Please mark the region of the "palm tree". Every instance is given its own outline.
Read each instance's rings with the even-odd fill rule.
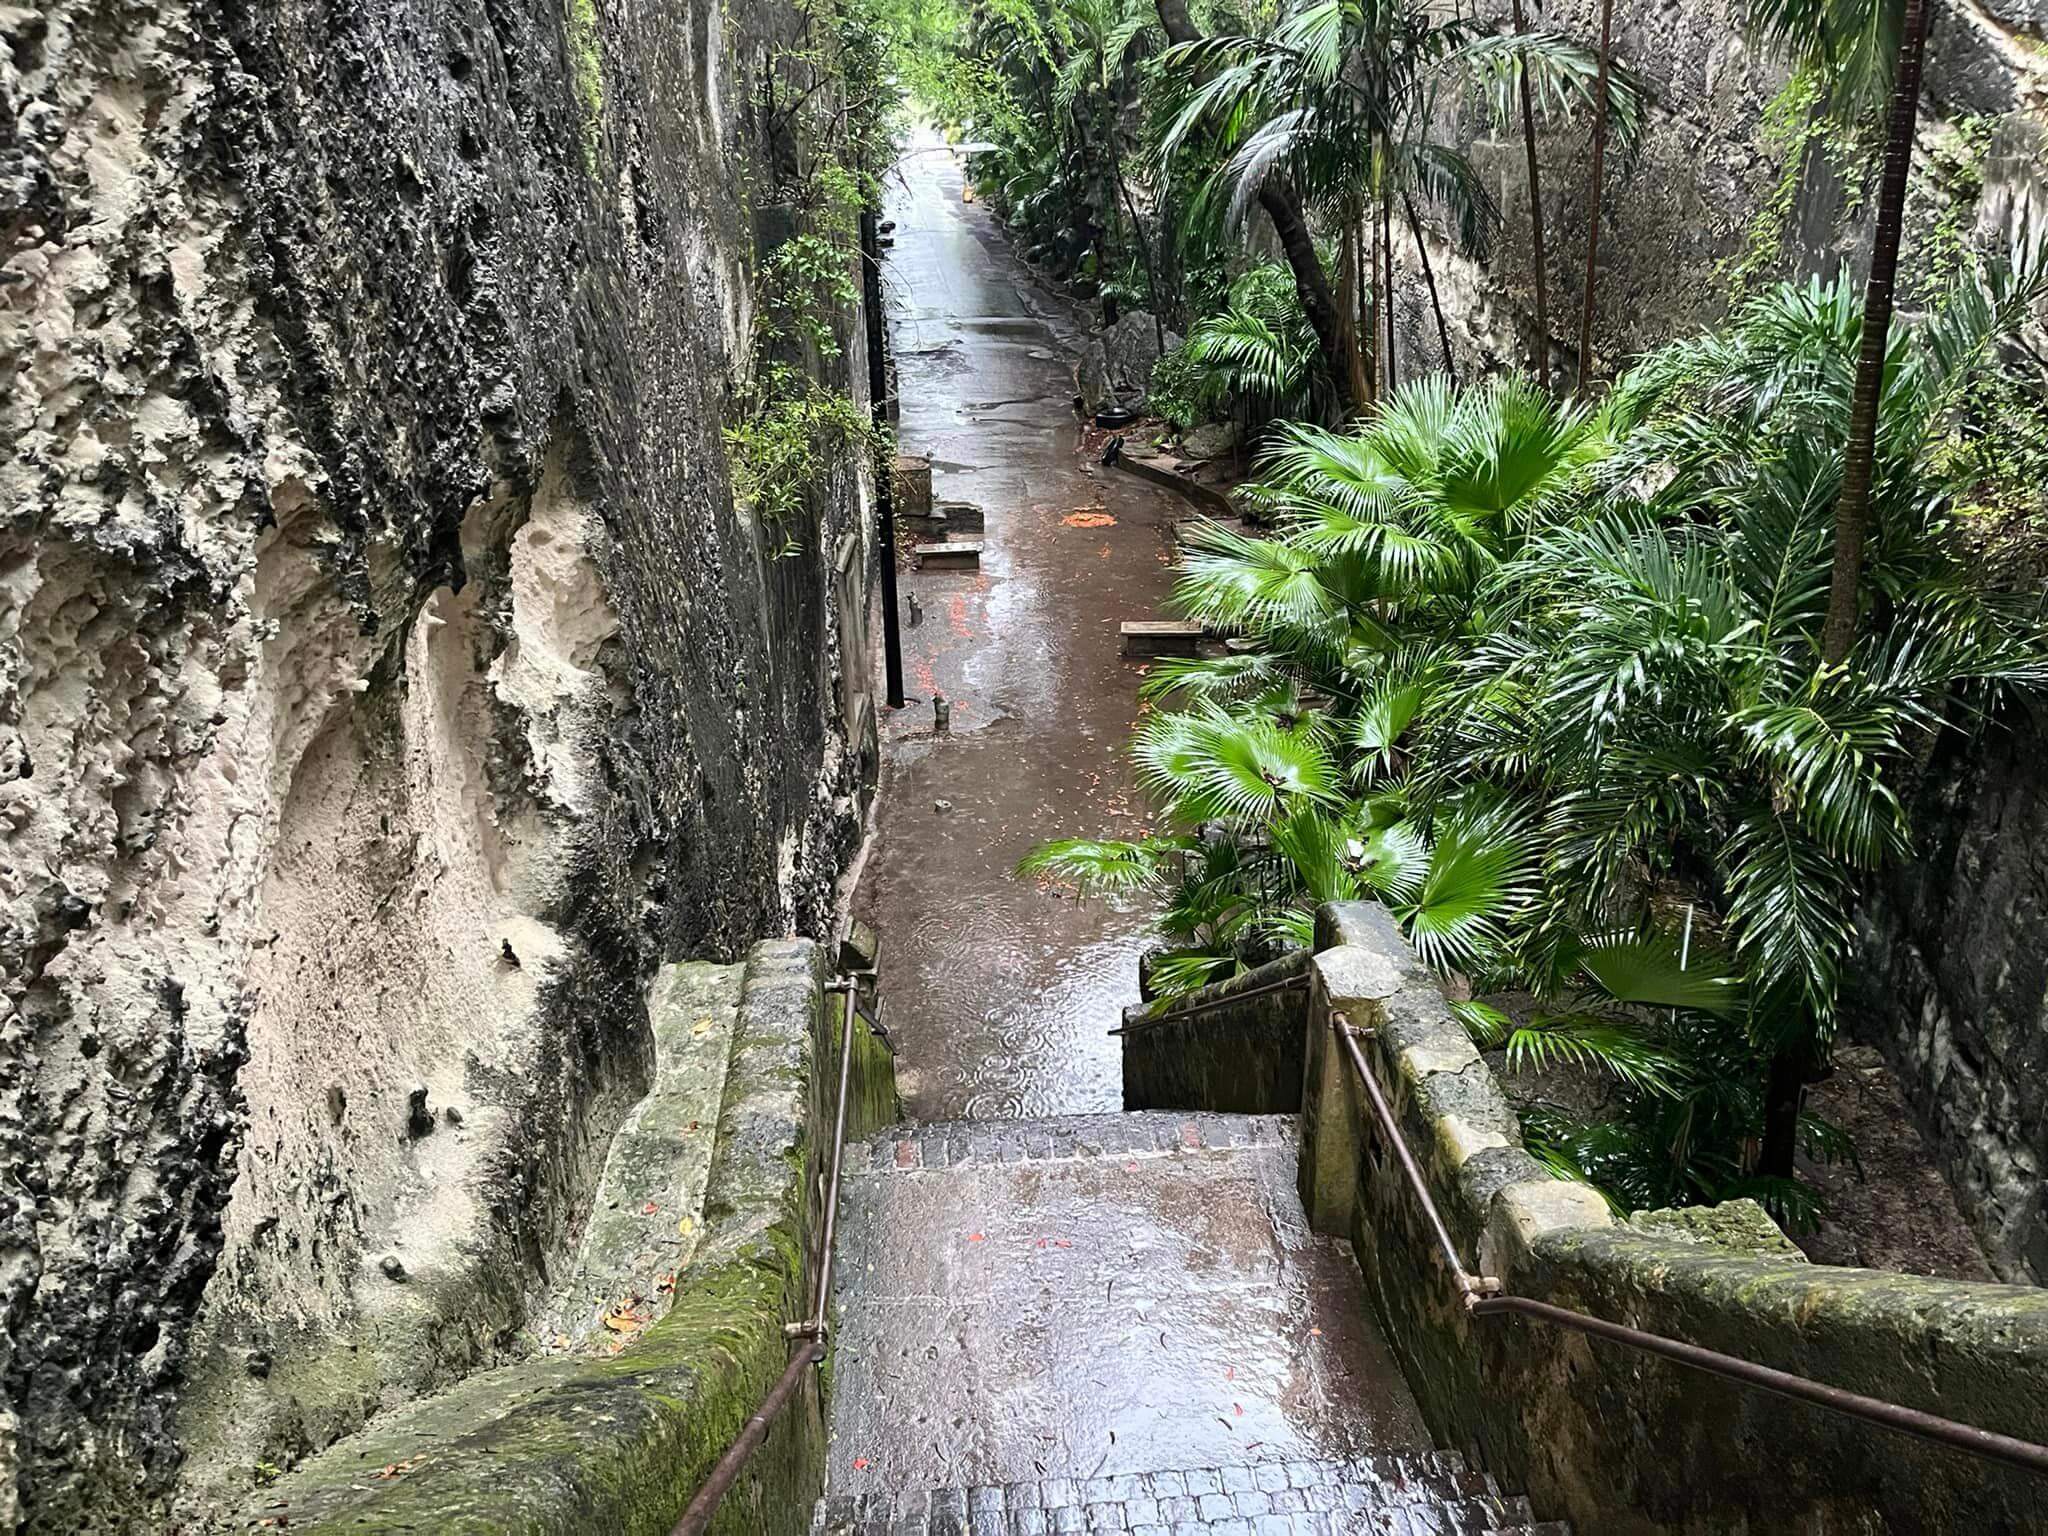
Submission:
[[[1467,253],[1483,260],[1499,215],[1482,181],[1462,154],[1431,139],[1435,82],[1458,67],[1459,50],[1477,34],[1469,20],[1441,21],[1391,0],[1296,0],[1258,36],[1220,36],[1178,46],[1168,56],[1198,78],[1166,139],[1169,151],[1199,128],[1217,136],[1232,152],[1219,177],[1235,219],[1277,178],[1339,233],[1337,353],[1331,360],[1355,409],[1374,396],[1392,344],[1376,341],[1379,313],[1391,323],[1392,209],[1397,196],[1412,210],[1417,199],[1442,212]],[[1448,341],[1432,272],[1428,280],[1441,337]]]
[[[1264,179],[1257,189],[1257,199],[1271,222],[1296,285],[1303,313],[1316,334],[1334,383],[1347,409],[1355,400],[1347,330],[1298,195],[1283,177]],[[1171,44],[1184,49],[1200,43],[1204,36],[1191,19],[1186,0],[1154,0],[1161,25]]]
[[[1602,0],[1597,82],[1594,94],[1594,115],[1588,210],[1588,245],[1578,355],[1578,388],[1581,396],[1587,392],[1593,368],[1592,331],[1596,310],[1597,260],[1602,212],[1604,160],[1609,118],[1608,107],[1613,0]]]
[[[1335,404],[1317,340],[1307,323],[1285,269],[1270,263],[1249,270],[1233,281],[1222,309],[1199,320],[1184,343],[1196,376],[1196,405],[1212,406],[1232,397],[1272,416],[1324,418]]]
[[[1889,106],[1851,414],[1848,421],[1841,488],[1834,510],[1832,562],[1823,654],[1830,666],[1844,662],[1854,645],[1858,623],[1860,584],[1869,522],[1880,403],[1893,312],[1906,187],[1914,142],[1931,0],[1750,0],[1750,24],[1769,41],[1828,82],[1829,108],[1840,117],[1856,116],[1888,90]]]
[[[1156,271],[1148,235],[1124,173],[1122,157],[1122,84],[1128,58],[1143,38],[1152,17],[1136,0],[1063,0],[1055,14],[1070,51],[1058,75],[1052,98],[1061,113],[1071,113],[1084,94],[1092,97],[1088,137],[1104,143],[1108,160],[1110,229],[1121,246],[1122,228],[1126,216],[1142,263],[1158,349],[1165,351],[1163,319],[1158,310]]]
[[[1536,122],[1570,117],[1583,110],[1593,110],[1596,156],[1594,216],[1597,236],[1599,169],[1608,140],[1627,153],[1637,145],[1646,116],[1648,88],[1636,73],[1612,58],[1608,45],[1592,51],[1555,32],[1528,32],[1519,0],[1514,1],[1512,34],[1483,38],[1466,49],[1466,63],[1484,89],[1496,132],[1518,124],[1524,145],[1530,207],[1539,383],[1546,391],[1550,388],[1547,268],[1540,175],[1536,146]],[[1609,23],[1603,18],[1603,40],[1609,40]]]
[[[1910,853],[1909,825],[1897,788],[1955,688],[1983,690],[2043,676],[2044,637],[2036,617],[1978,593],[1945,525],[1946,500],[1925,459],[1957,391],[2048,288],[2048,266],[2017,273],[1996,264],[1915,335],[1894,338],[1875,460],[1873,574],[1887,595],[1887,623],[1839,663],[1825,654],[1831,511],[1844,470],[1827,446],[1842,435],[1862,317],[1848,283],[1779,288],[1748,305],[1730,334],[1668,349],[1623,382],[1609,408],[1640,423],[1610,467],[1617,476],[1657,466],[1670,480],[1647,504],[1611,499],[1589,520],[1548,531],[1496,579],[1487,635],[1472,636],[1465,673],[1472,712],[1446,706],[1447,761],[1463,773],[1526,759],[1542,766],[1551,873],[1573,922],[1627,918],[1676,881],[1726,933],[1746,980],[1745,1031],[1768,1068],[1759,1108],[1762,1178],[1789,1179],[1800,1132],[1800,1087],[1831,1036],[1857,876]]]
[[[1856,639],[1884,369],[1888,352],[1906,188],[1915,135],[1920,84],[1931,7],[1930,0],[1750,0],[1750,26],[1828,82],[1829,109],[1838,116],[1856,116],[1889,84],[1890,102],[1851,409],[1846,432],[1841,485],[1834,509],[1829,596],[1820,655],[1829,667],[1846,663]],[[1806,1064],[1788,1052],[1773,1059],[1768,1110],[1773,1133],[1766,1138],[1765,1161],[1771,1167],[1789,1167],[1792,1149],[1788,1126],[1796,1117],[1807,1074]]]
[[[1546,260],[1538,154],[1530,84],[1527,71],[1518,74],[1516,89],[1523,137],[1530,209],[1535,303],[1535,322],[1539,340],[1537,361],[1539,382],[1545,393],[1550,390],[1550,378],[1546,292]],[[1515,36],[1522,37],[1527,31],[1523,0],[1512,0],[1512,19]]]
[[[1136,746],[1143,775],[1191,838],[1201,824],[1231,849],[1227,874],[1204,875],[1201,946],[1189,946],[1188,977],[1215,975],[1302,940],[1313,903],[1334,894],[1374,894],[1398,917],[1423,955],[1485,990],[1514,986],[1539,999],[1531,1018],[1471,1014],[1467,1025],[1502,1049],[1596,1062],[1626,1088],[1617,1114],[1594,1125],[1547,1112],[1530,1122],[1544,1155],[1634,1203],[1756,1194],[1789,1220],[1811,1203],[1792,1180],[1793,1150],[1835,1145],[1800,1109],[1797,1082],[1830,1038],[1860,880],[1911,850],[1902,785],[1959,692],[1981,709],[2001,687],[2048,682],[2048,629],[2035,607],[1984,593],[1951,536],[1936,446],[1961,395],[2048,290],[2048,256],[2021,271],[1993,262],[1889,349],[1873,468],[1869,581],[1885,594],[1884,621],[1835,665],[1823,655],[1831,528],[1863,319],[1850,283],[1783,285],[1749,303],[1729,331],[1667,348],[1621,379],[1596,408],[1560,404],[1520,381],[1456,392],[1441,378],[1408,384],[1346,432],[1291,426],[1265,454],[1253,498],[1274,522],[1270,539],[1203,524],[1188,537],[1176,599],[1182,610],[1254,643],[1250,652],[1160,667]],[[1625,978],[1600,953],[1617,943],[1651,956]],[[1678,908],[1700,961],[1679,965]]]

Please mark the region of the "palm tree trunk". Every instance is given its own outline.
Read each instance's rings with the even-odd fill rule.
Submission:
[[[1385,395],[1390,398],[1397,387],[1396,368],[1396,307],[1394,301],[1394,260],[1391,215],[1391,198],[1384,191],[1380,200],[1380,222],[1385,274],[1384,296],[1385,324]]]
[[[1371,390],[1364,364],[1364,352],[1359,343],[1359,325],[1362,280],[1358,222],[1346,213],[1341,241],[1342,266],[1338,299],[1345,326],[1346,358],[1353,402],[1370,398]]]
[[[1525,61],[1519,81],[1520,108],[1523,126],[1528,187],[1531,207],[1532,261],[1534,276],[1535,320],[1538,337],[1538,374],[1541,387],[1547,392],[1550,387],[1549,347],[1545,276],[1546,260],[1541,191],[1532,102]],[[1513,0],[1512,16],[1515,33],[1520,36],[1527,32],[1522,0]],[[1163,4],[1177,0],[1162,0]]]
[[[1823,631],[1822,656],[1829,666],[1843,662],[1853,645],[1857,628],[1860,580],[1874,468],[1875,439],[1894,299],[1906,185],[1912,156],[1931,0],[1906,0],[1897,72],[1889,113],[1885,152],[1876,213],[1871,268],[1866,286],[1858,360],[1840,492],[1835,508],[1833,554],[1829,604]]]
[[[1431,262],[1412,198],[1404,187],[1402,194],[1406,219],[1417,248],[1443,353],[1445,371],[1453,387],[1458,383],[1450,340]]]
[[[1366,401],[1377,399],[1382,361],[1379,340],[1379,318],[1381,295],[1380,261],[1378,239],[1378,222],[1369,204],[1360,215],[1360,239],[1364,273],[1361,284],[1360,301],[1361,305],[1360,330],[1366,341],[1365,376],[1368,387]]]
[[[1316,338],[1341,409],[1348,415],[1354,403],[1350,361],[1339,313],[1300,204],[1292,189],[1271,178],[1260,188],[1259,201],[1273,223],[1296,286],[1297,295]],[[1192,20],[1186,0],[1154,0],[1161,25],[1172,43],[1196,42],[1202,35]]]
[[[1317,340],[1341,406],[1347,415],[1354,403],[1350,390],[1351,364],[1336,303],[1316,250],[1311,232],[1291,190],[1269,180],[1259,193],[1260,202],[1274,225],[1296,285],[1297,296]]]
[[[1798,1126],[1806,1078],[1807,1053],[1798,1047],[1781,1047],[1770,1060],[1764,1098],[1764,1127],[1757,1170],[1762,1175],[1788,1179],[1794,1177]]]
[[[1601,30],[1596,81],[1589,200],[1587,258],[1578,354],[1578,393],[1582,398],[1587,394],[1593,369],[1592,333],[1596,308],[1598,248],[1601,224],[1605,148],[1608,130],[1609,109],[1608,94],[1613,0],[1602,0]]]
[[[1149,238],[1122,172],[1119,136],[1119,109],[1113,91],[1110,95],[1109,127],[1111,172],[1116,193],[1129,217],[1145,274],[1147,289],[1147,306],[1153,316],[1156,350],[1163,356],[1165,351],[1163,321],[1160,314],[1161,302]]]

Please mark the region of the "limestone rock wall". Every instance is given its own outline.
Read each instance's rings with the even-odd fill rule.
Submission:
[[[1978,737],[1957,733],[1940,744],[1915,811],[1922,858],[1871,894],[1858,923],[1863,945],[1852,1030],[1885,1050],[1995,1268],[2007,1280],[2048,1283],[2048,1032],[2048,782],[2041,773],[2048,722],[2036,711],[2018,711]]]
[[[857,829],[862,752],[846,731],[865,658],[840,654],[864,600],[866,484],[848,467],[796,527],[758,528],[732,503],[719,427],[752,320],[750,195],[769,167],[757,79],[799,22],[780,2],[648,5],[580,0],[44,0],[0,12],[0,976],[0,1530],[170,1530],[386,1406],[508,1354],[578,1225],[609,1136],[649,1069],[642,981],[661,957],[734,954],[757,934],[820,928]],[[851,316],[845,376],[866,377]]]
[[[1653,102],[1634,158],[1609,153],[1605,180],[1593,368],[1610,375],[1648,347],[1717,322],[1746,284],[1867,264],[1870,201],[1854,183],[1874,157],[1837,128],[1792,143],[1778,125],[1805,122],[1806,112],[1770,109],[1790,76],[1785,64],[1747,41],[1741,0],[1684,4],[1615,0],[1613,53],[1647,81]],[[2035,0],[1942,0],[1931,33],[1918,158],[1909,201],[1904,300],[1909,307],[1941,281],[1965,241],[2001,241],[2027,209],[2037,230],[2048,226],[2048,12]],[[1443,129],[1469,152],[1505,216],[1497,251],[1483,268],[1457,254],[1433,227],[1426,234],[1460,371],[1534,366],[1536,335],[1526,163],[1519,130],[1499,132],[1478,102],[1445,100]],[[1547,306],[1553,371],[1573,380],[1584,288],[1591,124],[1561,120],[1538,128],[1546,239]],[[1403,376],[1441,366],[1442,349],[1412,241],[1397,256],[1397,362]],[[1531,27],[1556,29],[1592,45],[1599,36],[1600,0],[1556,0],[1526,7]]]

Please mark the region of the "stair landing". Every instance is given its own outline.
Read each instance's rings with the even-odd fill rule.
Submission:
[[[1295,1193],[1295,1127],[1291,1118],[1143,1113],[918,1125],[851,1147],[843,1198],[829,1487],[836,1497],[918,1501],[933,1492],[1091,1482],[1183,1469],[1331,1464],[1359,1455],[1429,1454],[1431,1445],[1414,1400],[1369,1319],[1350,1254],[1309,1232]]]

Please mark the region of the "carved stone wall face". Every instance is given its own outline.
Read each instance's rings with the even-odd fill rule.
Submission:
[[[528,1308],[578,1224],[608,1137],[648,1070],[643,982],[661,957],[735,954],[755,935],[819,928],[858,830],[859,756],[839,613],[871,568],[849,467],[796,528],[760,529],[732,504],[720,425],[753,316],[747,200],[764,131],[754,82],[796,19],[777,3],[617,8],[469,0],[430,7],[61,0],[0,11],[0,214],[0,1284],[0,1526],[26,1501],[33,1529],[160,1528],[175,1485],[192,1511],[278,1453],[326,1441],[383,1406],[518,1350]]]
[[[1784,129],[1807,122],[1809,112],[1779,98],[1790,72],[1745,36],[1745,7],[1733,0],[1681,5],[1618,0],[1614,8],[1614,56],[1644,80],[1652,99],[1635,151],[1607,154],[1594,345],[1596,372],[1610,376],[1647,348],[1718,322],[1747,286],[1784,277],[1833,276],[1844,261],[1859,273],[1868,261],[1870,204],[1857,183],[1875,156],[1840,128],[1825,129],[1791,149]],[[2027,0],[1958,0],[1935,11],[1923,100],[1921,149],[1909,197],[1902,301],[1909,310],[1933,297],[1953,261],[1930,259],[1937,247],[1958,255],[1963,242],[2003,243],[2020,207],[2048,208],[2048,14]],[[1440,128],[1471,155],[1504,217],[1496,248],[1484,266],[1466,259],[1432,230],[1430,253],[1460,373],[1534,364],[1536,342],[1528,189],[1520,125],[1498,132],[1480,103],[1445,92]],[[1567,384],[1574,378],[1584,283],[1590,164],[1590,122],[1560,119],[1539,130],[1552,365]],[[1413,243],[1397,238],[1397,362],[1402,378],[1442,367],[1442,348]],[[1587,41],[1598,39],[1600,0],[1560,0],[1528,10],[1531,24]]]
[[[1996,1272],[2008,1280],[2048,1284],[2048,1199],[2042,1174],[2048,1163],[2048,853],[2048,777],[2043,776],[2043,726],[2038,714],[2014,709],[1981,737],[1958,734],[1940,744],[1914,807],[1921,858],[1871,892],[1858,924],[1863,941],[1847,1028],[1883,1048]]]

